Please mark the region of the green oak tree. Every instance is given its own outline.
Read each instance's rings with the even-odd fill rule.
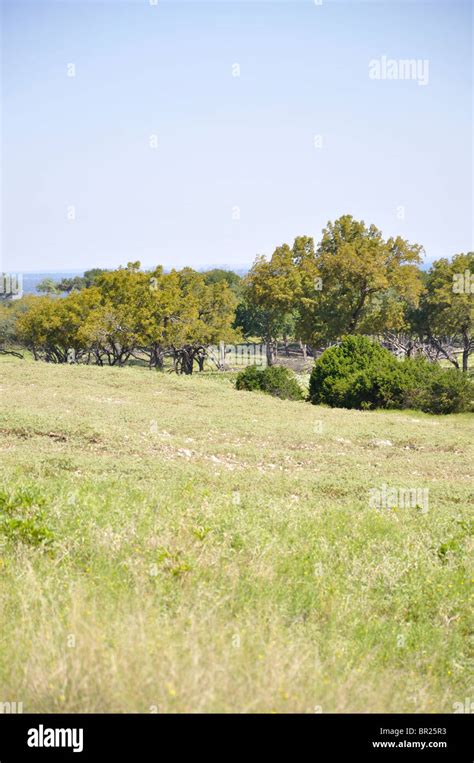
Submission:
[[[457,368],[460,366],[455,349],[458,344],[461,348],[461,368],[466,373],[469,368],[469,356],[474,348],[474,252],[456,254],[450,262],[447,258],[442,258],[434,262],[426,275],[425,286],[420,302],[419,308],[412,317],[413,326],[435,349],[441,356],[445,358]]]

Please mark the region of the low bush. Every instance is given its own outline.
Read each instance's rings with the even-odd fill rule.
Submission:
[[[282,399],[295,400],[302,400],[304,396],[301,388],[293,373],[287,368],[280,366],[275,366],[264,368],[260,368],[254,365],[248,367],[238,374],[236,381],[236,390],[261,391]]]
[[[455,369],[447,369],[421,358],[398,360],[386,349],[362,336],[348,336],[337,346],[328,348],[315,363],[310,379],[309,398],[313,404],[325,404],[335,407],[364,409],[387,408],[413,408],[432,413],[454,413],[470,410],[473,396],[473,385],[468,377]]]
[[[442,414],[463,412],[473,410],[474,386],[472,381],[467,374],[453,368],[444,368],[436,364],[429,364],[430,372],[426,379],[426,397],[422,402],[421,409],[431,413],[437,413]]]

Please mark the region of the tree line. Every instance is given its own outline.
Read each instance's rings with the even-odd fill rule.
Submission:
[[[190,374],[196,365],[202,371],[208,346],[221,342],[236,343],[251,337],[266,343],[268,365],[273,365],[277,340],[300,342],[303,352],[312,352],[340,340],[342,336],[356,334],[375,336],[392,351],[409,357],[421,353],[433,360],[444,359],[466,373],[474,343],[473,330],[474,252],[437,260],[426,272],[421,268],[423,248],[398,236],[384,239],[380,230],[346,215],[327,225],[317,246],[310,236],[298,236],[292,245],[279,245],[270,257],[258,256],[248,274],[242,278],[231,271],[215,269],[202,274],[190,268],[165,273],[162,267],[145,272],[136,261],[114,271],[96,269],[60,282],[44,281],[40,287],[46,296],[29,296],[10,304],[3,303],[0,310],[0,348],[5,352],[17,352],[19,346],[30,350],[35,358],[57,363],[84,362],[122,366],[134,358],[146,359],[151,368],[163,369],[166,356],[170,356],[176,372]]]

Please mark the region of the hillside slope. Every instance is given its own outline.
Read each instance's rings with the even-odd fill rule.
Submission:
[[[435,417],[413,412],[365,412],[334,410],[235,391],[229,378],[206,375],[189,379],[132,368],[62,367],[3,359],[0,363],[0,535],[1,701],[23,701],[25,712],[217,711],[334,712],[450,712],[472,694],[468,608],[472,579],[472,454],[473,415]],[[370,506],[370,490],[386,487],[429,490],[429,505],[389,509]]]

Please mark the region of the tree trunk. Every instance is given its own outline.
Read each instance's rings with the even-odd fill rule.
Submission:
[[[352,314],[350,323],[348,329],[348,334],[352,334],[355,332],[358,322],[360,316],[365,305],[366,299],[368,295],[368,290],[367,285],[365,282],[362,287],[361,293],[359,299],[355,308]]]
[[[186,353],[183,366],[185,375],[191,375],[193,374],[193,370],[194,360],[193,355],[190,353]]]
[[[270,367],[273,365],[273,345],[272,341],[270,337],[266,337],[266,354],[267,366]]]
[[[463,342],[462,365],[462,371],[467,374],[468,371],[469,362],[470,346],[470,339],[467,332],[463,331]]]
[[[446,349],[438,339],[431,334],[428,335],[428,340],[437,351],[440,354],[448,360],[455,368],[459,369],[459,364],[456,355]]]
[[[164,360],[163,351],[160,345],[153,344],[151,348],[150,353],[150,360],[149,365],[150,369],[153,368],[160,370],[163,370],[164,364]]]

